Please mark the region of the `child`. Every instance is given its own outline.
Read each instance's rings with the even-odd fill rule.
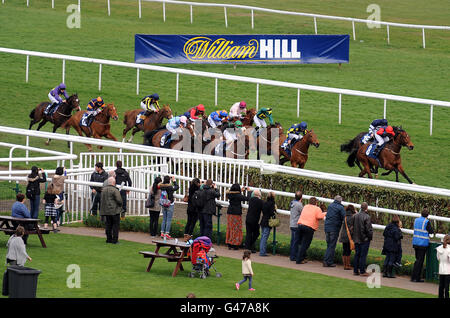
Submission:
[[[245,282],[248,278],[249,282],[249,291],[254,291],[256,290],[252,288],[252,278],[254,275],[251,264],[250,255],[251,255],[251,251],[249,250],[245,250],[243,255],[242,266],[242,273],[244,277],[245,278],[241,281],[235,284],[237,290],[239,290],[241,284]]]
[[[436,248],[437,254],[437,258],[439,261],[439,298],[449,298],[449,294],[450,272],[450,235],[446,234],[443,240],[443,244]]]
[[[58,214],[57,210],[55,206],[59,204],[59,200],[56,193],[55,192],[55,188],[53,184],[51,183],[48,187],[46,192],[45,193],[43,202],[45,205],[45,219],[44,228],[47,229],[48,227],[48,222],[50,217],[51,219],[53,228],[53,232],[56,233],[60,231],[57,228],[57,218]]]

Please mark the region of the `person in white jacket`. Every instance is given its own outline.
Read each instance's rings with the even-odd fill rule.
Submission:
[[[24,228],[22,226],[18,226],[15,234],[10,237],[7,243],[7,248],[6,263],[11,265],[15,265],[24,266],[27,260],[32,261],[31,257],[28,256],[24,242],[22,238],[25,232]]]
[[[446,234],[443,240],[443,244],[436,248],[437,254],[437,258],[439,262],[439,298],[449,298],[449,294],[450,272],[450,235]]]
[[[251,264],[250,255],[251,257],[251,251],[245,249],[242,262],[242,273],[244,277],[244,279],[239,282],[235,284],[237,290],[239,290],[241,284],[245,282],[248,278],[249,282],[249,291],[255,291],[255,290],[252,286],[252,278],[254,275]]]

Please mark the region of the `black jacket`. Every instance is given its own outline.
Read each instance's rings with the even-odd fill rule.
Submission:
[[[210,187],[206,185],[203,186],[203,191],[205,191],[205,202],[202,210],[198,213],[215,215],[216,213],[216,204],[215,199],[220,197],[220,192],[216,189]]]
[[[269,220],[275,213],[275,203],[274,198],[268,198],[268,200],[264,202],[263,201],[262,212],[262,216],[260,224],[261,227],[269,227]]]
[[[101,174],[96,171],[93,172],[90,179],[90,182],[98,182],[103,184],[105,180],[109,179],[108,178],[108,175],[105,170],[102,170]],[[96,187],[90,186],[91,189],[95,189],[97,193],[102,191],[102,187]]]
[[[246,223],[253,224],[258,224],[259,222],[263,206],[263,200],[255,196],[249,199],[249,207],[247,213],[246,219]]]
[[[132,187],[132,182],[129,175],[127,171],[122,168],[117,168],[115,171],[116,175],[115,179],[116,181],[116,185],[119,186],[124,182],[124,186]]]
[[[359,213],[357,213],[351,218],[349,226],[352,237],[355,243],[362,243],[367,242],[372,240],[373,236],[373,230],[371,221],[370,217],[368,213],[361,210]]]
[[[35,195],[40,195],[40,183],[42,183],[46,182],[46,177],[45,173],[42,173],[42,177],[39,176],[39,175],[35,177],[31,177],[31,175],[28,175],[27,182],[28,180],[28,184],[30,184],[30,187]]]
[[[396,253],[400,251],[401,245],[401,240],[403,237],[401,230],[395,223],[391,223],[386,226],[386,227],[383,233],[384,239],[384,243],[383,247],[382,254],[385,255],[389,252],[392,253]]]
[[[193,213],[197,212],[197,211],[192,202],[192,199],[195,192],[196,191],[200,189],[200,186],[196,185],[195,183],[191,183],[190,188],[189,186],[188,202],[187,213]]]
[[[159,185],[159,189],[162,191],[166,191],[168,196],[168,198],[173,204],[174,200],[174,192],[178,190],[179,188],[175,180],[173,183],[173,185],[169,184],[161,184]]]
[[[242,207],[241,202],[249,201],[249,197],[242,194],[238,191],[229,191],[228,193],[227,191],[227,196],[229,203],[229,205],[227,210],[227,214],[234,215],[242,215]]]

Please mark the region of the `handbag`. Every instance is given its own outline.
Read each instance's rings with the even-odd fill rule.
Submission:
[[[273,216],[269,218],[268,223],[269,227],[273,227],[271,228],[278,227],[280,224],[280,220],[281,219],[277,218],[277,213],[275,212]]]
[[[145,204],[145,208],[153,208],[155,205],[155,196],[152,194],[150,194],[147,199]]]
[[[345,224],[348,237],[350,245],[350,250],[355,250],[355,245],[353,240],[352,239],[350,232],[348,228],[346,217],[343,219],[345,220]]]

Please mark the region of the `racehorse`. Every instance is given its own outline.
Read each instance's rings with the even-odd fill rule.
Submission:
[[[111,118],[117,122],[118,119],[117,111],[115,107],[112,103],[106,106],[94,119],[90,127],[81,126],[80,122],[83,115],[87,111],[80,111],[74,114],[69,120],[64,123],[62,127],[66,129],[66,134],[69,134],[70,128],[73,127],[78,133],[81,137],[83,133],[88,137],[93,137],[99,139],[103,137],[117,141],[117,139],[110,131],[111,127],[109,122]],[[85,144],[89,151],[92,151],[92,146],[89,144]],[[98,145],[97,148],[102,149],[102,146]]]
[[[161,144],[160,144],[162,136],[169,131],[164,127],[159,127],[161,128],[151,131],[147,131],[144,135],[144,144],[156,147],[161,147]],[[185,128],[182,128],[182,133],[177,134],[178,138],[171,141],[170,145],[170,149],[182,150],[186,150],[183,146],[187,145],[191,146],[191,140],[187,142],[183,142],[184,134],[186,130],[189,132],[191,138],[194,136],[194,133],[192,125],[189,121]],[[189,152],[192,149],[188,149]]]
[[[73,93],[66,101],[61,103],[51,116],[45,115],[44,111],[49,104],[51,103],[47,102],[42,102],[33,109],[29,115],[31,119],[29,127],[30,131],[34,124],[39,123],[37,130],[39,131],[45,124],[49,121],[54,124],[53,129],[53,133],[66,121],[70,118],[74,109],[80,110],[78,95]],[[48,139],[46,143],[48,145],[51,139]]]
[[[372,178],[370,164],[376,167],[380,166],[389,171],[382,174],[383,175],[388,175],[394,170],[396,174],[396,182],[398,182],[398,172],[400,172],[408,181],[411,185],[413,182],[406,174],[401,163],[400,151],[402,146],[406,147],[410,150],[414,150],[414,145],[411,141],[407,132],[400,127],[393,127],[394,129],[395,136],[392,141],[387,143],[386,145],[381,151],[378,157],[379,162],[375,159],[368,157],[366,154],[367,149],[370,144],[366,144],[359,148],[357,154],[357,158],[363,167],[358,177],[363,177],[367,173],[369,178]]]
[[[164,118],[168,119],[172,118],[172,111],[169,105],[164,105],[158,112],[154,112],[149,115],[144,121],[139,124],[136,124],[136,118],[139,113],[142,112],[142,109],[136,109],[125,112],[123,123],[127,126],[123,131],[122,141],[125,142],[126,134],[130,130],[134,127],[131,137],[127,141],[131,143],[135,134],[139,131],[143,131],[145,132],[154,130],[160,127]]]
[[[252,108],[253,109],[249,109],[246,111],[246,115],[241,119],[240,118],[241,122],[243,123],[243,126],[252,126],[254,121],[254,119],[253,119],[257,112],[256,109]],[[234,117],[231,121],[232,122],[239,120],[239,118],[238,117]]]
[[[368,133],[366,132],[360,132],[356,137],[352,139],[348,142],[344,144],[342,144],[340,148],[342,153],[344,151],[349,153],[349,155],[347,159],[347,164],[351,167],[352,167],[356,164],[360,169],[361,170],[363,169],[360,164],[356,157],[357,153],[359,149],[362,145],[361,141],[362,137]],[[373,167],[371,167],[372,172],[373,171]],[[370,140],[372,140],[372,136]]]
[[[239,130],[237,134],[238,139],[233,142],[233,144],[229,150],[221,149],[227,158],[242,159],[248,159],[250,151],[250,139],[248,135],[245,131],[246,127],[243,127],[243,129]],[[216,146],[225,140],[222,138],[215,138],[205,146],[203,153],[209,155],[216,155]],[[241,150],[245,150],[243,154]]]
[[[292,167],[298,167],[303,169],[307,161],[308,157],[308,149],[311,144],[317,148],[318,148],[320,144],[316,135],[312,129],[304,135],[302,139],[294,144],[291,149],[291,156],[289,156],[285,150],[281,146],[286,138],[286,135],[282,138],[280,135],[279,152],[280,150],[280,164],[284,165],[285,162],[290,161]],[[285,157],[281,160],[281,156]]]
[[[280,138],[283,136],[283,129],[280,123],[277,123],[270,125],[266,128],[259,128],[259,134],[255,139],[255,135],[252,133],[249,141],[250,143],[250,150],[254,151],[256,146],[257,156],[257,160],[261,159],[260,158],[260,150],[264,150],[266,155],[272,155],[272,148],[272,144],[276,144],[278,148]],[[278,129],[278,135],[272,136],[272,129]],[[275,156],[279,156],[279,154],[273,154]]]

